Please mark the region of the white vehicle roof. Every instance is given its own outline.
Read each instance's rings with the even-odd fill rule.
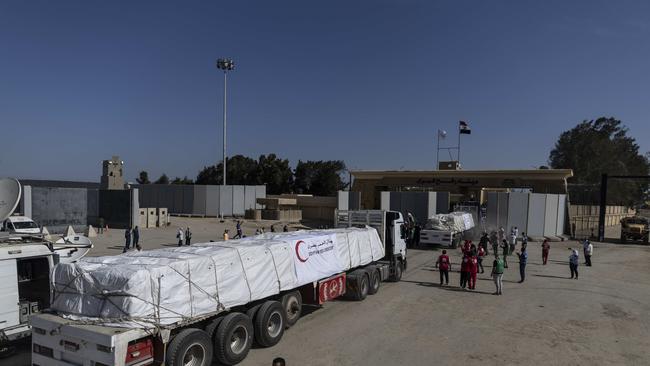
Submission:
[[[34,221],[30,218],[26,216],[11,216],[7,218],[11,222],[32,222]]]
[[[10,243],[4,243],[0,242],[0,260],[13,259],[17,259],[31,257],[36,257],[52,255],[53,254],[50,250],[46,243],[37,242],[31,243],[18,243],[14,244]]]

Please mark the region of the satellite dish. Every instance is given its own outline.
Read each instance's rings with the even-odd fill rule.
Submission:
[[[2,178],[0,181],[0,222],[4,221],[7,218],[12,215],[18,204],[20,200],[21,194],[21,185],[16,179],[12,178]]]

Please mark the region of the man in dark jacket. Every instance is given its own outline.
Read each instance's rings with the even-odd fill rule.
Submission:
[[[135,226],[132,232],[133,243],[133,247],[137,249],[139,252],[141,249],[141,248],[139,244],[139,231],[138,226]]]
[[[131,240],[131,229],[129,226],[125,231],[124,235],[125,239],[125,245],[123,251],[123,253],[127,252],[130,248]]]

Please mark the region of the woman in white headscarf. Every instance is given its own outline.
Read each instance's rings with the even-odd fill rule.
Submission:
[[[579,258],[579,254],[577,250],[569,248],[573,251],[569,258],[569,262],[571,274],[571,278],[574,279],[572,278],[578,279],[578,272]]]

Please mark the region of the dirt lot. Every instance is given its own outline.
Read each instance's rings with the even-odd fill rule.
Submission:
[[[274,357],[283,356],[289,365],[491,365],[646,365],[650,364],[650,269],[650,247],[639,245],[595,244],[593,267],[580,266],[580,280],[570,280],[567,260],[570,246],[577,246],[575,242],[553,243],[548,266],[541,265],[541,250],[537,242],[528,244],[530,253],[526,282],[519,284],[517,257],[510,257],[510,268],[506,271],[503,296],[493,296],[494,286],[488,274],[490,265],[486,266],[486,273],[479,276],[477,291],[465,291],[458,288],[459,273],[451,273],[451,286],[440,288],[433,264],[439,249],[409,250],[409,267],[401,283],[383,283],[380,292],[362,302],[334,301],[319,309],[304,309],[307,313],[292,329],[288,330],[280,344],[268,349],[253,349],[242,365],[270,365]],[[195,227],[195,242],[219,238],[223,230],[218,220],[180,219],[174,224]],[[147,249],[164,245],[175,246],[174,227],[163,229],[144,230],[141,241]],[[96,241],[95,255],[121,252],[122,232],[113,231]],[[21,355],[10,359],[0,359],[0,365],[29,365],[29,346],[23,346]],[[458,251],[453,252],[452,263],[459,263]],[[246,230],[254,232],[254,227],[247,226]]]

